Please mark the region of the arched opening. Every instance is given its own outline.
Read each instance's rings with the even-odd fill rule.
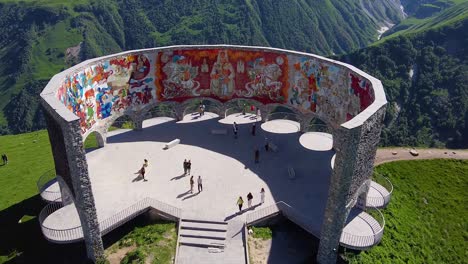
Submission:
[[[159,104],[158,104],[147,112],[144,117],[144,120],[160,117],[168,117],[172,118],[177,119],[177,113],[172,104],[161,103]]]
[[[100,148],[104,147],[105,143],[105,139],[102,134],[96,131],[93,131],[84,139],[83,146],[86,152],[94,150]]]
[[[120,129],[133,129],[135,128],[135,124],[131,117],[127,115],[123,115],[115,120],[110,126],[108,130],[108,131],[112,131]]]
[[[201,112],[208,112],[212,113],[217,114],[219,115],[222,111],[223,107],[222,103],[216,100],[209,98],[197,98],[186,102],[184,106],[183,116],[190,115],[200,115]]]

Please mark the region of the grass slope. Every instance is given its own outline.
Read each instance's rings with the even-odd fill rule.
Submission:
[[[360,254],[348,253],[345,258],[351,263],[386,263],[390,264],[405,263],[465,263],[468,256],[466,249],[466,239],[468,235],[468,211],[466,190],[468,189],[468,161],[452,160],[425,160],[421,161],[402,161],[385,164],[377,167],[377,171],[390,179],[394,186],[393,196],[388,208],[383,210],[386,222],[383,239],[380,245]]]

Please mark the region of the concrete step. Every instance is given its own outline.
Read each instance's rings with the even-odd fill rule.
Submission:
[[[187,229],[192,230],[208,231],[219,232],[226,232],[227,230],[227,225],[225,224],[213,224],[207,223],[189,222],[181,222],[181,230]]]
[[[221,232],[207,231],[195,230],[185,229],[181,229],[180,234],[181,237],[186,237],[203,238],[219,240],[225,240],[227,232]]]
[[[224,221],[216,221],[210,220],[192,219],[184,219],[186,218],[180,220],[182,221],[180,222],[185,223],[201,223],[214,224],[227,225],[228,223]]]
[[[204,238],[197,238],[180,236],[179,239],[179,244],[182,245],[194,246],[201,247],[205,247],[224,248],[225,244],[223,240],[212,239]]]

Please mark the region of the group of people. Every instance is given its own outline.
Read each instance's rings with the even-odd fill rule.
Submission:
[[[254,113],[256,112],[257,117],[260,117],[261,116],[261,112],[260,108],[258,108],[253,105],[251,105],[250,108],[251,112]],[[246,115],[246,110],[247,106],[245,103],[243,104],[242,113],[244,115]]]
[[[188,162],[186,158],[183,163],[184,172],[184,176],[188,174],[189,175],[190,175],[191,169],[191,160],[188,160]]]
[[[235,122],[233,122],[233,130],[234,136],[237,140],[238,130],[238,124]],[[253,122],[252,124],[251,131],[251,135],[254,136],[256,135],[256,122]]]
[[[254,197],[253,196],[251,192],[249,192],[246,197],[247,197],[248,207],[249,208],[253,207],[252,206],[252,202]],[[242,196],[239,196],[238,200],[237,201],[238,209],[239,207],[239,212],[242,212],[242,208],[244,203]],[[264,188],[261,188],[260,193],[260,204],[263,204],[265,200],[265,192]]]
[[[200,175],[199,175],[197,180],[198,188],[198,192],[199,194],[202,190],[203,191],[202,179]],[[190,193],[193,193],[194,183],[194,176],[191,176],[190,179]]]
[[[2,158],[3,164],[4,165],[8,164],[8,158],[6,154],[2,154]]]

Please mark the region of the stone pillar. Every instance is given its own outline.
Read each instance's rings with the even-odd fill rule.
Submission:
[[[95,131],[97,143],[98,147],[101,148],[105,147],[107,140],[107,132]]]
[[[144,120],[143,116],[139,115],[134,115],[133,117],[132,115],[132,120],[134,125],[134,129],[132,130],[139,131],[143,130],[143,125],[142,125]]]
[[[63,205],[65,206],[70,204],[74,202],[73,199],[72,190],[71,192],[70,186],[67,185],[63,178],[59,175],[57,175],[57,180],[60,188],[61,196],[61,200]]]
[[[341,127],[335,130],[334,137],[334,148],[336,152],[335,165],[332,173],[324,219],[322,224],[319,251],[317,257],[317,261],[322,264],[336,263],[340,237],[346,220],[353,204],[355,204],[356,194],[361,186],[372,176],[373,166],[385,112],[385,105],[376,112],[360,126],[351,128]]]
[[[44,113],[47,122],[57,174],[61,176],[66,186],[72,186],[70,191],[74,198],[75,205],[80,219],[87,251],[88,258],[95,261],[104,257],[104,251],[99,224],[97,217],[94,199],[88,172],[88,167],[83,146],[83,141],[79,120],[75,120],[67,122],[58,115],[55,110],[44,104],[46,110]]]

